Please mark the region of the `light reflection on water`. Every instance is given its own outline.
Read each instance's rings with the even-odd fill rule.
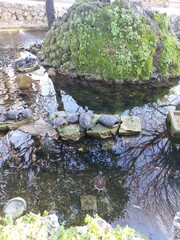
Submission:
[[[167,240],[171,234],[171,230],[173,217],[178,210],[180,202],[179,193],[179,170],[180,149],[178,144],[173,144],[169,139],[165,121],[168,110],[173,109],[180,103],[180,82],[170,89],[166,86],[158,89],[151,88],[146,91],[139,88],[105,86],[101,84],[89,83],[59,79],[55,79],[54,82],[60,109],[70,112],[81,110],[86,105],[97,113],[120,113],[126,115],[135,115],[140,116],[143,130],[139,136],[133,137],[119,137],[106,141],[100,141],[96,139],[86,139],[76,143],[59,141],[54,143],[55,147],[51,151],[49,159],[47,161],[47,149],[43,148],[39,139],[33,139],[35,143],[32,147],[36,156],[31,168],[26,170],[13,170],[4,167],[0,172],[0,208],[8,199],[18,196],[23,197],[27,200],[29,211],[38,212],[56,210],[60,220],[65,220],[70,224],[82,224],[86,212],[81,210],[80,201],[80,194],[94,194],[97,198],[98,208],[97,213],[114,226],[119,223],[123,225],[127,224],[139,231],[144,233],[152,240]],[[36,80],[24,76],[6,77],[2,72],[0,78],[6,78],[0,83],[8,86],[3,87],[4,91],[0,97],[1,104],[10,106],[11,102],[26,100],[32,105],[37,96]],[[93,177],[97,175],[101,170],[107,179],[107,191],[103,193],[97,193],[90,183]],[[26,147],[18,149],[21,159],[20,163],[23,167]],[[14,87],[15,82],[18,83],[19,90],[15,92]],[[10,85],[13,91],[6,92]],[[6,95],[8,102],[4,101]],[[112,144],[112,150],[108,147]],[[78,151],[81,147],[84,151]],[[22,84],[25,80],[27,85]],[[4,145],[0,141],[0,146]]]
[[[45,33],[45,31],[31,31],[21,30],[19,31],[9,31],[1,32],[0,35],[0,48],[3,49],[17,49],[21,47],[27,48],[37,42],[41,42],[43,40]]]

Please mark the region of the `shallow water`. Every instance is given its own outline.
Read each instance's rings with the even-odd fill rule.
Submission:
[[[31,147],[22,144],[15,137],[11,138],[19,156],[12,156],[12,160],[15,160],[15,165],[9,158],[0,171],[0,208],[2,208],[5,202],[11,198],[18,196],[25,198],[28,204],[28,210],[36,213],[45,211],[56,211],[60,221],[65,220],[68,224],[83,224],[83,220],[86,213],[93,214],[92,212],[81,211],[80,196],[86,194],[96,195],[97,201],[97,213],[114,226],[118,224],[130,226],[147,235],[148,239],[167,240],[171,234],[172,223],[175,213],[179,210],[180,198],[179,186],[180,182],[179,175],[180,145],[170,141],[165,120],[168,110],[176,108],[180,103],[180,82],[177,81],[169,85],[164,85],[157,88],[153,86],[135,87],[126,86],[126,87],[109,86],[64,78],[53,79],[56,92],[56,97],[60,110],[71,112],[79,111],[86,105],[97,113],[115,113],[126,115],[135,115],[141,117],[142,131],[140,135],[132,137],[122,137],[118,136],[113,139],[100,141],[96,139],[87,138],[75,143],[73,142],[51,141],[45,144],[39,139],[24,136]],[[2,72],[0,76],[1,84],[0,106],[20,105],[24,103],[33,106],[34,102],[44,102],[44,98],[37,97],[40,91],[30,77],[25,77],[21,75],[7,76]],[[28,45],[43,38],[44,33],[25,32],[22,39],[21,33],[12,33],[10,42],[1,41],[1,49],[7,53],[0,56],[3,65],[10,63],[18,54],[17,46]],[[107,182],[107,190],[99,193],[92,187],[91,181],[100,171],[104,172]],[[30,155],[32,160],[29,165],[26,160]],[[39,104],[38,112],[44,106]],[[1,139],[0,146],[6,146]],[[3,34],[0,34],[0,39],[5,39]],[[53,111],[48,107],[47,111]],[[4,152],[9,150],[4,148]],[[54,103],[46,106],[54,105]]]

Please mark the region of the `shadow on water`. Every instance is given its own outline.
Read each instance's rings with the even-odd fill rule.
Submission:
[[[168,110],[173,109],[180,104],[180,83],[176,82],[173,86],[162,86],[158,88],[151,87],[128,87],[106,86],[100,83],[96,84],[61,78],[53,80],[56,91],[59,108],[71,112],[81,109],[86,105],[97,113],[103,112],[110,113],[120,113],[124,115],[135,115],[141,117],[142,131],[140,135],[131,137],[117,136],[113,139],[101,140],[88,138],[75,142],[49,139],[45,141],[41,138],[33,137],[18,130],[7,133],[1,133],[0,142],[0,158],[2,166],[0,170],[0,209],[1,211],[5,202],[11,198],[18,196],[25,198],[28,204],[28,210],[36,213],[45,211],[56,211],[60,221],[66,220],[67,225],[74,224],[78,225],[83,224],[85,214],[94,212],[81,210],[80,195],[95,195],[97,200],[97,213],[114,226],[118,224],[128,225],[145,234],[152,240],[167,240],[171,235],[172,222],[175,214],[179,209],[180,201],[179,183],[180,185],[179,173],[180,145],[171,141],[166,125],[166,118]],[[0,78],[4,79],[1,83],[5,92],[0,96],[1,104],[10,106],[11,102],[18,101],[18,102],[29,101],[29,106],[35,101],[39,91],[31,80],[16,74],[16,81],[11,77],[6,78],[2,72]],[[91,183],[92,179],[99,174],[101,170],[107,179],[106,192],[98,192]],[[15,91],[12,89],[15,82],[18,86]],[[13,56],[9,55],[9,62]],[[13,90],[6,93],[7,89]],[[24,81],[28,84],[23,85]],[[42,106],[40,105],[38,112]]]

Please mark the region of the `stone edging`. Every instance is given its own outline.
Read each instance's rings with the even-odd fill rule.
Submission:
[[[17,0],[12,3],[11,0],[0,0],[0,32],[1,30],[12,29],[47,29],[47,20],[45,12],[45,3],[43,2],[27,1],[23,1]],[[168,14],[171,20],[171,25],[173,30],[177,36],[179,39],[180,37],[180,15],[173,14],[173,15]],[[71,6],[73,2],[72,0],[72,3],[55,3],[56,17],[62,16],[65,11]],[[161,13],[162,11],[163,13],[164,9],[159,9]]]
[[[13,29],[47,29],[47,19],[45,11],[45,3],[43,2],[36,2],[36,4],[32,4],[35,2],[23,2],[19,1],[11,3],[11,2],[4,1],[0,1],[0,30]],[[56,16],[57,17],[61,16],[66,10],[70,5],[68,3],[67,5],[61,4],[55,4]]]

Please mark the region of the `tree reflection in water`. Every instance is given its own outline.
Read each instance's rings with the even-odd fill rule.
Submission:
[[[171,229],[173,216],[178,209],[180,203],[179,186],[180,181],[179,174],[180,145],[174,143],[170,140],[165,120],[168,110],[174,107],[180,99],[178,98],[166,106],[161,104],[149,104],[126,111],[122,114],[140,116],[142,124],[142,133],[138,136],[129,137],[117,136],[114,140],[112,149],[104,149],[103,141],[95,139],[85,139],[79,142],[58,142],[52,145],[54,149],[47,160],[47,149],[42,147],[40,142],[35,144],[36,161],[31,160],[31,169],[21,171],[1,170],[0,179],[0,208],[9,199],[16,196],[25,197],[28,203],[29,210],[34,212],[55,210],[59,213],[60,220],[66,220],[71,224],[83,224],[84,217],[87,212],[81,210],[80,199],[80,195],[86,194],[91,194],[97,196],[98,214],[109,222],[114,223],[120,218],[125,219],[124,222],[134,227],[138,225],[137,221],[141,221],[141,226],[135,229],[141,231],[143,223],[147,227],[150,221],[162,231]],[[107,188],[103,194],[93,190],[93,186],[89,185],[91,181],[101,170],[107,179]],[[166,238],[161,238],[162,233],[158,239],[168,239]],[[83,152],[78,150],[83,148]],[[21,151],[18,156],[22,156]]]
[[[178,210],[180,203],[180,191],[179,193],[180,179],[179,175],[180,167],[180,145],[173,142],[170,138],[166,123],[167,112],[174,105],[173,103],[167,105],[149,104],[145,107],[146,109],[135,108],[127,113],[129,114],[141,116],[143,128],[142,134],[140,136],[131,138],[123,137],[117,139],[117,144],[115,148],[116,154],[118,154],[119,162],[122,168],[128,170],[128,176],[125,176],[126,182],[126,186],[130,191],[131,195],[129,204],[139,208],[144,213],[141,213],[141,217],[151,214],[155,218],[151,220],[155,222],[162,228],[166,227],[166,231],[171,230],[173,217]],[[180,100],[180,96],[174,100]],[[130,211],[127,214],[132,215]]]

